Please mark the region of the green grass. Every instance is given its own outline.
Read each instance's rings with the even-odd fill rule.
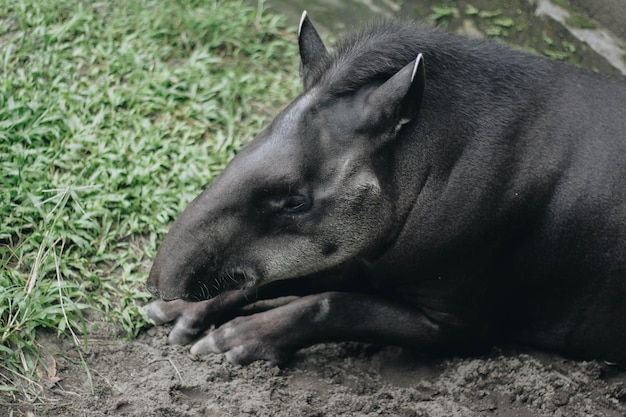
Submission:
[[[119,326],[131,338],[146,323],[139,307],[150,299],[143,286],[158,244],[172,222],[194,196],[211,182],[241,145],[261,129],[278,107],[299,90],[294,31],[282,19],[236,1],[215,0],[114,0],[103,2],[77,0],[0,0],[0,357],[0,396],[21,393],[36,399],[37,382],[51,376],[41,358],[36,332],[48,329],[66,337],[72,335],[78,350],[88,350],[88,333],[103,318]]]

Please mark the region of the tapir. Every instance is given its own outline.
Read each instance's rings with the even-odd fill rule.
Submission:
[[[626,364],[626,82],[624,77],[598,74],[507,47],[488,39],[470,39],[416,23],[388,20],[374,22],[340,40],[329,53],[305,11],[298,34],[302,91],[260,134],[241,149],[214,182],[188,205],[162,241],[149,275],[148,289],[161,298],[144,307],[155,323],[174,322],[168,342],[191,345],[192,354],[221,353],[232,363],[245,364],[259,360],[281,365],[299,349],[318,343],[352,341],[399,346],[440,355],[475,355],[498,343],[522,344],[576,358],[593,358]],[[242,308],[254,302],[279,298],[286,301],[270,309],[242,314]]]

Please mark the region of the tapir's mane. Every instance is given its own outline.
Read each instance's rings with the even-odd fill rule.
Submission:
[[[416,41],[415,37],[416,27],[412,24],[386,20],[380,20],[371,23],[359,30],[351,33],[340,40],[333,51],[328,57],[317,64],[315,74],[317,79],[312,83],[323,82],[335,94],[339,95],[343,93],[350,92],[368,83],[377,81],[382,82],[389,78],[401,68],[416,58],[419,52],[416,48]]]
[[[490,70],[499,67],[499,74],[515,74],[524,68],[529,69],[528,55],[512,51],[497,43],[487,39],[470,39],[428,26],[411,22],[394,20],[378,20],[342,38],[328,56],[316,63],[311,72],[311,86],[322,84],[332,95],[340,95],[352,92],[367,84],[384,82],[406,65],[415,60],[419,52],[424,54],[427,75],[441,74],[454,69],[457,76],[454,81],[460,80],[461,76],[485,77]]]

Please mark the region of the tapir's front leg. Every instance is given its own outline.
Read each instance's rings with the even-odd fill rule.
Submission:
[[[156,300],[143,307],[147,315],[158,325],[176,321],[168,336],[169,344],[185,345],[191,342],[212,325],[223,321],[233,316],[236,310],[251,302],[249,296],[253,295],[244,290],[234,290],[225,292],[214,298],[207,300],[196,302],[187,301],[179,299],[171,301]]]
[[[417,309],[370,295],[338,292],[328,292],[303,297],[288,304],[271,310],[244,317],[238,317],[226,323],[194,344],[191,349],[193,354],[225,353],[227,360],[233,363],[245,364],[258,360],[265,360],[276,365],[284,362],[298,349],[318,343],[333,341],[360,341],[420,348],[449,347],[459,341],[462,346],[470,334],[466,329],[437,324]]]
[[[213,298],[202,301],[187,301],[179,299],[171,301],[156,300],[143,307],[145,312],[157,325],[172,322],[176,323],[168,336],[168,343],[173,344],[184,345],[190,343],[202,333],[213,325],[219,324],[234,317],[242,307],[257,301],[292,295],[300,296],[307,295],[317,292],[350,288],[354,281],[354,265],[345,265],[339,270],[320,273],[292,280],[273,281],[262,286],[224,292]]]

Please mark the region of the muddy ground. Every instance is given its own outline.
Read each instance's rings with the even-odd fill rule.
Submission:
[[[518,346],[499,346],[485,356],[469,358],[434,358],[398,348],[351,343],[320,345],[300,351],[289,365],[280,369],[260,362],[244,367],[229,364],[220,354],[193,358],[186,347],[166,345],[167,327],[149,328],[135,341],[116,340],[109,335],[92,335],[86,361],[92,376],[94,393],[91,392],[86,371],[70,341],[50,336],[41,338],[48,353],[51,372],[49,385],[44,388],[40,399],[34,404],[26,402],[7,404],[12,398],[0,393],[0,416],[95,416],[171,417],[212,416],[433,416],[522,416],[626,416],[626,372],[608,364],[590,361],[576,361]]]

